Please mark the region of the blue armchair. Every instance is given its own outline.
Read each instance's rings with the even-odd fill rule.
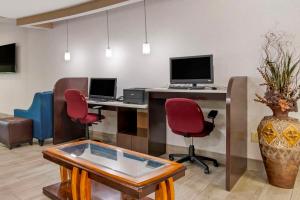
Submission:
[[[14,116],[19,117],[31,119],[33,120],[33,137],[37,139],[41,147],[44,143],[44,140],[53,137],[53,92],[43,92],[41,93],[36,93],[34,97],[33,102],[31,106],[28,110],[15,109],[14,112]]]

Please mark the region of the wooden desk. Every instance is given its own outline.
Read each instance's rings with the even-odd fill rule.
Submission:
[[[142,105],[136,104],[129,104],[117,101],[99,101],[91,100],[87,100],[87,103],[90,105],[97,105],[109,107],[118,107],[125,108],[142,109],[148,109],[148,105],[146,104]]]
[[[155,191],[155,200],[174,200],[174,185],[173,181],[183,176],[186,168],[181,164],[139,153],[97,142],[86,140],[87,141],[75,142],[47,149],[43,153],[44,158],[56,163],[61,166],[61,183],[56,184],[49,186],[43,188],[43,193],[52,199],[66,200],[71,199],[75,200],[118,199],[130,200],[139,199],[148,199],[147,196]]]
[[[226,102],[226,189],[230,190],[245,171],[247,167],[247,77],[232,77],[229,82],[226,90],[197,90],[153,89],[148,90],[149,94],[149,100],[148,109],[145,108],[141,109],[131,105],[120,103],[109,102],[101,103],[105,109],[118,111],[118,126],[117,145],[126,148],[156,156],[159,156],[166,153],[166,121],[164,105],[167,98],[180,97],[203,100],[216,100]],[[55,144],[72,140],[77,138],[84,137],[85,133],[85,128],[71,121],[66,113],[66,108],[63,95],[66,89],[77,88],[87,94],[88,78],[65,78],[58,81],[55,86],[54,92],[54,142]]]
[[[151,155],[160,155],[166,153],[166,116],[164,107],[166,99],[171,98],[188,98],[198,100],[214,100],[226,102],[226,189],[230,191],[237,181],[243,174],[247,168],[247,77],[232,77],[228,84],[227,90],[193,90],[171,89],[166,89],[160,88],[148,90],[149,94],[148,113],[149,111],[149,133],[150,137],[149,140],[151,145],[149,149],[152,149]]]
[[[94,101],[88,100],[89,107],[97,106],[98,105],[102,106],[102,110],[109,110],[117,112],[117,146],[139,152],[148,154],[153,155],[151,152],[154,151],[150,148],[151,144],[149,140],[150,136],[149,137],[148,116],[148,105],[128,104],[122,102],[112,101],[102,102],[98,101]]]

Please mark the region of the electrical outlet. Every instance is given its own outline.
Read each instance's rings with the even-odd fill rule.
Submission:
[[[257,131],[253,131],[255,132],[251,132],[251,142],[254,143],[258,143],[258,135]]]

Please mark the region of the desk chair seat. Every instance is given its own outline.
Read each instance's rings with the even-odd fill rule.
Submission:
[[[79,90],[69,89],[70,90],[66,90],[64,94],[67,105],[67,113],[69,117],[70,117],[72,121],[77,122],[86,126],[86,138],[89,139],[89,132],[88,127],[95,123],[101,122],[101,120],[105,118],[101,113],[101,106],[97,106],[93,108],[98,109],[98,114],[90,113],[88,111],[88,104],[85,98],[85,97]]]
[[[79,119],[79,120],[81,124],[92,124],[99,121],[100,119],[99,115],[97,114],[92,113],[88,113],[85,118]]]
[[[212,119],[212,122],[205,121],[204,118],[203,113],[201,109],[196,102],[192,100],[183,98],[173,98],[166,101],[165,107],[167,116],[167,120],[170,127],[173,133],[189,138],[191,138],[191,144],[189,147],[189,154],[170,154],[169,157],[170,160],[174,160],[174,157],[181,157],[177,162],[182,163],[187,161],[194,162],[198,163],[202,168],[203,166],[205,174],[209,174],[209,168],[203,160],[212,161],[215,167],[218,167],[218,162],[214,159],[202,156],[197,156],[195,153],[195,149],[193,143],[193,137],[205,137],[209,135],[213,130],[215,126],[214,124],[214,120],[218,112],[214,110],[208,114],[208,118]]]

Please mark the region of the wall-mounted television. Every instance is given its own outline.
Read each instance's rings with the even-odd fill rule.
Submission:
[[[13,44],[9,44],[0,46],[0,73],[12,73],[16,72],[16,45],[14,42]]]

